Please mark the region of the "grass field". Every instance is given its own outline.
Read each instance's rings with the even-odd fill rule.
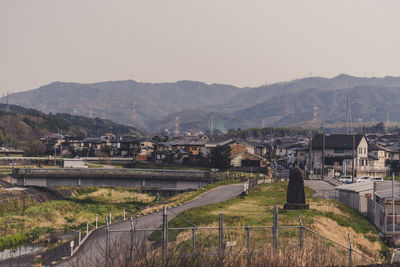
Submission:
[[[114,220],[123,216],[123,209],[128,214],[135,213],[154,202],[155,197],[141,192],[136,189],[123,188],[107,189],[101,189],[93,187],[88,187],[84,188],[60,188],[61,190],[72,190],[72,196],[63,200],[54,200],[46,202],[38,202],[29,197],[23,198],[17,196],[11,200],[3,201],[0,210],[0,248],[11,247],[25,241],[40,238],[42,242],[48,232],[67,231],[82,229],[86,229],[86,223],[90,223],[92,228],[98,215],[99,225],[104,224],[104,217],[111,212]]]
[[[105,217],[112,213],[112,221],[122,220],[125,209],[127,219],[130,215],[137,216],[144,215],[159,210],[165,205],[169,207],[174,206],[189,201],[198,196],[220,185],[238,182],[235,180],[228,180],[221,183],[213,184],[207,186],[199,190],[186,192],[169,198],[162,198],[156,201],[156,196],[144,193],[140,189],[134,188],[108,188],[86,187],[77,188],[71,187],[61,187],[57,190],[71,191],[72,196],[63,200],[54,200],[46,202],[38,202],[29,196],[24,199],[20,196],[16,195],[8,201],[1,202],[0,209],[0,249],[14,247],[29,240],[35,240],[41,242],[46,241],[50,232],[66,232],[86,229],[86,223],[89,223],[91,228],[95,226],[96,216],[98,216],[98,225],[105,225]]]
[[[218,214],[222,213],[224,217],[224,225],[237,226],[242,226],[246,225],[256,226],[267,225],[272,226],[273,222],[273,206],[279,206],[279,225],[299,225],[298,214],[302,217],[303,225],[343,245],[348,245],[348,233],[352,239],[353,248],[377,260],[382,260],[380,256],[387,252],[387,248],[380,242],[377,230],[362,214],[343,204],[337,201],[321,199],[310,196],[314,192],[306,187],[306,195],[307,201],[310,205],[310,210],[292,211],[282,209],[283,205],[286,201],[286,193],[287,183],[279,182],[281,183],[264,184],[257,187],[248,195],[244,196],[222,203],[192,209],[183,213],[169,222],[169,227],[194,227],[188,221],[200,226],[218,226]],[[190,238],[190,233],[179,231],[171,231],[170,236],[170,240],[175,241],[188,241]],[[289,243],[297,234],[298,230],[282,230],[280,236],[283,243]],[[243,240],[244,233],[231,233],[239,240]],[[151,238],[154,240],[160,239],[160,232],[154,232]],[[267,242],[260,239],[259,242]]]

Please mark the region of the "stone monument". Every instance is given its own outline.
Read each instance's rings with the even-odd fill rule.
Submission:
[[[304,181],[302,172],[299,168],[295,167],[290,170],[289,175],[289,182],[287,190],[287,202],[284,206],[284,209],[292,210],[305,209],[309,209],[309,205],[305,203],[305,200]]]

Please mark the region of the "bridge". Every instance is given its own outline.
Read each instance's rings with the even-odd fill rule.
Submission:
[[[156,189],[182,191],[190,189],[198,189],[213,182],[214,178],[210,172],[204,171],[196,171],[178,170],[117,168],[113,169],[91,168],[32,168],[22,169],[13,169],[13,174],[14,184],[21,186],[56,187],[61,186],[71,186],[78,187],[82,186],[109,187],[128,187]]]

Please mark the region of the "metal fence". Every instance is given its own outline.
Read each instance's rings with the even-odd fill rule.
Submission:
[[[400,215],[392,214],[391,215],[391,210],[386,209],[383,207],[378,203],[372,199],[368,198],[368,219],[384,234],[392,233],[396,232],[400,232]]]
[[[331,191],[319,191],[314,194],[314,196],[326,199],[332,199],[339,200],[339,195],[338,191],[334,190],[336,191],[329,190]]]
[[[278,208],[276,205],[273,211],[273,225],[252,225],[228,226],[224,224],[224,218],[223,214],[219,214],[218,225],[202,227],[195,224],[185,219],[189,223],[193,225],[192,227],[169,227],[168,222],[168,213],[170,212],[175,216],[181,216],[176,214],[164,207],[162,215],[162,225],[158,228],[144,228],[140,229],[134,226],[134,223],[131,217],[130,228],[124,229],[111,229],[108,219],[106,217],[106,245],[104,257],[105,265],[110,266],[112,252],[115,248],[115,243],[119,238],[128,237],[129,249],[129,260],[132,260],[135,247],[135,239],[142,237],[149,238],[154,243],[158,245],[161,250],[163,267],[172,253],[177,253],[173,248],[186,246],[188,254],[195,250],[199,245],[207,248],[202,252],[209,256],[223,256],[237,255],[240,253],[244,256],[251,257],[251,255],[264,253],[266,248],[270,250],[278,255],[280,250],[285,249],[301,250],[306,246],[310,246],[311,240],[318,240],[320,246],[324,246],[337,256],[339,265],[353,266],[353,263],[362,264],[374,264],[376,261],[353,249],[350,235],[348,235],[348,244],[343,245],[322,235],[303,225],[300,213],[298,216],[299,225],[285,225],[279,224],[278,215]]]

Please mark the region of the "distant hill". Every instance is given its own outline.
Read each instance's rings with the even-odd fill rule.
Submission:
[[[28,109],[14,105],[9,105],[10,112],[6,112],[6,105],[0,103],[0,145],[13,147],[25,150],[30,154],[36,154],[40,149],[40,144],[39,139],[51,133],[59,133],[81,137],[96,136],[103,135],[107,133],[122,134],[130,134],[141,135],[136,128],[115,123],[111,121],[97,118],[93,119],[80,116],[73,116],[69,114],[45,114],[39,111],[32,109]]]
[[[213,119],[213,124],[214,132],[220,131],[222,132],[237,128],[246,128],[251,127],[256,125],[256,123],[251,121],[242,119],[232,115],[233,114],[218,112],[209,112],[201,110],[182,110],[182,111],[170,114],[165,117],[161,120],[153,122],[150,126],[153,130],[158,131],[162,131],[169,128],[172,134],[175,130],[176,117],[179,116],[179,129],[182,131],[194,131],[199,130],[204,131],[208,133],[210,129],[211,121],[211,116]]]
[[[230,105],[249,107],[263,102],[273,97],[277,97],[300,92],[311,89],[314,89],[318,91],[333,91],[343,89],[349,89],[351,88],[368,86],[373,87],[400,87],[400,77],[369,78],[356,77],[348,75],[342,74],[330,79],[319,77],[312,77],[294,80],[293,81],[277,83],[249,89],[242,93],[236,95],[229,100]]]
[[[398,100],[396,92],[400,86],[400,77],[368,78],[356,77],[343,74],[333,78],[311,77],[285,82],[271,84],[253,88],[239,88],[231,85],[215,84],[208,84],[191,81],[181,81],[173,83],[141,83],[130,80],[124,81],[115,81],[86,84],[57,82],[46,85],[34,90],[12,94],[9,99],[11,103],[40,110],[46,113],[74,113],[83,116],[89,116],[109,119],[118,123],[129,125],[148,130],[159,131],[167,128],[172,132],[175,127],[175,116],[179,115],[181,123],[180,127],[181,131],[192,130],[208,130],[210,126],[209,122],[210,114],[214,114],[216,126],[221,129],[232,127],[242,128],[273,125],[282,126],[312,120],[313,105],[319,106],[319,118],[331,122],[342,122],[344,118],[346,95],[351,97],[353,120],[384,120],[388,111],[392,119],[397,120],[397,106],[393,98]]]
[[[173,83],[160,83],[156,84],[148,83],[141,83],[130,80],[125,81],[117,81],[88,84],[68,83],[56,82],[39,88],[34,90],[14,94],[10,96],[11,103],[37,109],[47,113],[73,113],[75,107],[77,115],[90,116],[90,109],[91,105],[93,116],[110,119],[116,122],[132,125],[143,128],[147,128],[152,122],[160,120],[169,114],[177,112],[184,109],[195,109],[207,105],[215,105],[223,103],[232,96],[244,90],[228,85],[214,84],[208,85],[200,82],[186,81],[181,81]],[[133,116],[134,103],[136,103],[136,121]]]
[[[388,115],[390,120],[399,121],[400,115],[400,106],[397,104],[400,100],[400,87],[385,87],[361,86],[355,88],[330,91],[325,91],[314,89],[288,94],[284,96],[274,97],[270,99],[251,107],[235,112],[234,115],[246,120],[250,120],[256,122],[262,120],[269,125],[275,125],[284,126],[312,120],[314,104],[318,106],[318,118],[323,120],[328,123],[341,122],[346,122],[346,106],[347,96],[349,96],[352,121],[357,122],[386,121]]]

